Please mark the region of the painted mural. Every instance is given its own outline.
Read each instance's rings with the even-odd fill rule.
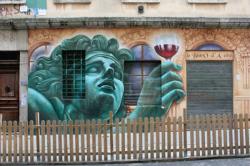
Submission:
[[[185,96],[182,79],[178,72],[183,68],[170,60],[178,50],[178,44],[168,43],[158,43],[153,46],[143,45],[131,48],[120,48],[119,41],[114,38],[109,38],[104,35],[96,35],[91,37],[84,35],[77,35],[62,41],[59,45],[54,48],[50,45],[45,46],[47,52],[40,48],[33,57],[29,77],[28,99],[29,119],[35,119],[35,112],[40,112],[41,119],[46,120],[70,120],[93,119],[98,119],[109,120],[109,111],[113,111],[113,118],[125,118],[134,119],[140,117],[159,117],[165,115],[174,103],[180,102]],[[82,51],[82,56],[75,56],[78,51]],[[72,54],[67,57],[67,53]]]

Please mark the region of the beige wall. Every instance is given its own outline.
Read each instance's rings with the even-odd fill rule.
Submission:
[[[210,4],[206,4],[188,3],[188,0],[161,0],[160,3],[123,3],[122,0],[91,0],[91,3],[73,4],[74,3],[58,4],[51,0],[47,0],[47,14],[44,16],[37,16],[40,17],[139,17],[192,17],[250,17],[250,0],[226,0],[228,3]],[[12,4],[7,5],[0,5],[1,8],[0,13],[0,18],[13,17],[35,17],[31,14],[29,15],[17,12],[16,8],[18,8]],[[143,14],[138,14],[137,9],[139,5],[143,5],[145,10]]]
[[[144,14],[138,14],[137,10],[137,6],[142,4],[137,3],[122,3],[121,0],[94,0],[89,4],[54,4],[52,0],[48,0],[48,7],[47,16],[64,17],[80,16],[87,17],[135,17],[139,16],[156,17],[173,17],[171,16],[181,17],[239,17],[237,16],[244,17],[250,16],[250,0],[228,0],[228,3],[224,4],[193,4],[187,3],[187,0],[161,0],[160,3],[150,4],[143,4],[145,10]]]

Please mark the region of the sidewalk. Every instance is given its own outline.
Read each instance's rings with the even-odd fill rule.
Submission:
[[[17,166],[26,165],[36,165],[43,166],[52,165],[63,166],[67,165],[74,166],[82,165],[91,166],[135,166],[250,166],[250,158],[246,158],[240,157],[242,158],[236,158],[212,159],[194,160],[178,161],[162,161],[142,162],[134,162],[118,163],[113,163],[103,164],[99,163],[99,164],[94,163],[90,164],[84,163],[79,163],[75,164],[74,162],[72,163],[63,164],[61,163],[52,163],[40,164],[42,163],[30,164],[25,163],[23,164],[3,164],[6,166],[13,165]],[[0,162],[0,166],[2,165]]]
[[[124,164],[106,164],[102,166],[106,166],[128,166],[126,165],[133,166],[250,166],[250,158],[236,158],[234,159],[217,159],[205,160],[183,161],[165,162],[144,163]]]
[[[180,161],[162,162],[152,162],[144,163],[146,162],[137,163],[133,163],[115,164],[110,164],[98,165],[101,166],[250,166],[250,158],[234,158],[232,159],[218,159],[200,160],[196,160]],[[96,164],[92,164],[88,166],[92,166]]]

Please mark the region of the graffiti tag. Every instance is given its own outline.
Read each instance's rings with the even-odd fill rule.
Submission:
[[[31,11],[29,8],[27,11],[23,12],[20,11],[21,5],[13,5],[11,6],[6,6],[0,7],[0,16],[11,16],[21,14],[30,15]]]

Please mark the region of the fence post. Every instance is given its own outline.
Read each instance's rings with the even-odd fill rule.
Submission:
[[[109,115],[110,115],[110,121],[109,119],[110,129],[110,148],[111,160],[115,159],[113,157],[113,115],[112,110]]]
[[[102,161],[102,124],[101,119],[98,119],[97,124],[98,127],[97,128],[98,133],[97,131],[98,134],[98,160],[101,161]]]
[[[7,132],[8,136],[8,162],[12,162],[12,121],[8,121],[8,128],[7,126],[8,134]]]
[[[56,130],[57,127],[57,124],[55,120],[53,120],[52,123],[52,135],[53,149],[53,162],[56,162],[57,160],[57,141],[56,134],[57,130],[56,132],[57,128]]]
[[[31,119],[29,126],[29,130],[30,134],[29,132],[30,136],[30,162],[32,162],[33,164],[34,160],[34,139],[33,141],[34,137],[34,127],[33,122]]]
[[[244,139],[244,137],[243,133],[244,135],[243,130],[243,114],[240,114],[239,117],[239,128],[240,132],[239,130],[240,140],[240,154],[244,154],[244,141],[243,143]]]
[[[0,154],[2,154],[1,148],[2,150],[1,145],[1,140],[2,142],[1,138],[2,130],[1,132],[2,124],[2,114],[0,114]],[[1,161],[1,155],[0,157],[0,163]]]
[[[92,160],[95,161],[96,161],[96,123],[95,119],[92,119],[91,124],[91,128],[92,126],[91,131],[93,133],[89,133],[92,135],[92,155],[93,153]]]
[[[239,144],[238,139],[238,115],[236,114],[234,114],[234,120],[233,118],[234,128],[234,138],[235,142],[234,140],[235,144],[235,155],[238,155],[238,148]]]
[[[2,143],[3,147],[2,156],[2,161],[5,162],[6,162],[6,134],[7,136],[6,131],[6,129],[7,125],[5,120],[2,125],[2,134],[3,132],[2,136],[3,134],[3,139]]]
[[[171,137],[171,119],[169,116],[167,119],[167,157],[170,158],[171,158],[171,151],[172,145],[171,147],[172,143],[170,142],[174,142],[170,140],[172,140]]]
[[[73,146],[74,146],[73,143],[73,133],[74,135],[73,130],[73,121],[69,121],[69,130],[70,138],[69,136],[70,145],[69,143],[70,151],[70,162],[73,162],[73,152],[74,154],[73,149],[74,151]],[[94,145],[95,146],[94,144],[96,143],[93,143],[92,146]]]
[[[173,136],[173,143],[172,141],[173,145],[173,158],[177,158],[177,139],[176,141],[177,136],[176,138],[177,132],[177,121],[176,117],[171,118],[173,119],[172,122],[173,122],[173,126],[171,130],[172,130]]]
[[[4,115],[0,114],[0,124],[2,124],[3,116]]]
[[[104,160],[107,161],[108,159],[108,158],[107,154],[108,156],[107,152],[108,154],[107,147],[107,121],[104,121],[104,122],[103,126],[104,124],[103,128],[104,134],[103,132],[104,138]]]
[[[161,125],[162,139],[162,158],[165,158],[166,148],[166,142],[165,131],[166,133],[165,128],[165,123],[166,125],[165,121],[166,117],[164,115],[161,119]],[[148,124],[146,123],[144,124],[145,128],[145,132],[144,136],[146,134],[147,137],[148,135],[147,131],[149,130],[146,131],[146,127],[148,130]],[[146,152],[145,157],[147,153],[145,149],[145,154]],[[145,145],[146,148],[146,143]],[[145,141],[146,142],[146,138]]]
[[[248,114],[245,114],[244,116],[245,120],[244,118],[245,124],[245,133],[246,147],[246,154],[249,154],[249,132],[248,129],[249,129],[248,125],[249,127],[248,122]]]
[[[28,137],[29,139],[28,134],[28,121],[24,123],[24,148],[25,152],[24,150],[25,158],[25,162],[28,162],[29,155],[28,157],[29,154],[29,150],[28,143],[29,142]]]
[[[121,145],[122,149],[122,159],[125,160],[125,122],[124,118],[122,118],[121,125],[122,125],[121,128],[122,136],[121,134],[122,138],[121,136],[122,143],[122,147]]]
[[[78,120],[77,121],[76,119],[74,128],[75,130],[75,148],[76,160],[78,163],[79,159],[79,127],[80,129],[79,124],[80,124]]]
[[[115,121],[116,131],[115,129],[116,137],[116,160],[119,160],[120,153],[119,155],[120,152],[119,151],[120,144],[119,146],[119,133],[120,135],[119,126],[119,120],[117,117]]]
[[[17,121],[14,121],[14,125],[13,123],[14,127],[13,131],[14,129],[13,133],[14,131],[14,163],[17,163],[17,135],[18,137],[17,132]],[[1,134],[1,130],[0,132]]]
[[[127,157],[130,161],[131,157],[131,122],[129,118],[127,121]]]
[[[183,132],[184,136],[183,134],[184,138],[184,158],[187,157],[187,112],[185,107],[183,110]]]
[[[142,122],[143,124],[141,116],[138,121],[139,125],[139,160],[142,160]],[[156,132],[157,134],[157,140],[159,140],[159,136],[159,132]],[[159,154],[159,149],[158,149],[157,154]],[[122,145],[122,149],[123,147],[125,152],[125,149]],[[159,148],[159,141],[158,142],[158,146]],[[158,127],[158,131],[159,131],[159,125]],[[122,130],[122,134],[125,134],[123,132]],[[122,158],[125,159],[125,156]]]
[[[182,130],[182,117],[178,117],[178,137],[179,141],[178,139],[179,143],[179,158],[183,158],[183,145],[182,141],[183,137]]]
[[[36,138],[37,152],[37,160],[40,161],[40,116],[39,112],[36,112],[36,117],[35,115],[36,120],[35,118],[36,122]]]

